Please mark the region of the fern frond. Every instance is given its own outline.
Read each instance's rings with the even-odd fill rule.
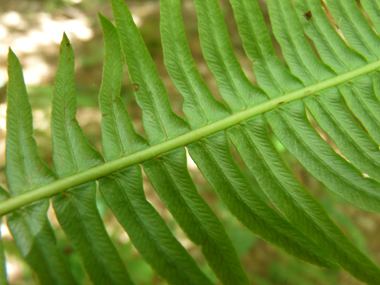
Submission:
[[[187,170],[186,154],[184,148],[174,150],[157,158],[143,163],[144,170],[156,191],[180,226],[191,240],[202,248],[203,253],[210,266],[221,281],[227,284],[249,284],[249,280],[244,271],[238,257],[237,253],[223,227],[208,205],[199,194]],[[172,111],[165,88],[157,73],[152,60],[133,21],[132,16],[123,1],[114,0],[112,4],[116,24],[132,82],[139,86],[136,96],[138,104],[142,108],[146,134],[151,143],[155,144],[189,131],[189,126]]]
[[[329,253],[342,266],[355,275],[357,266],[363,262],[357,260],[362,260],[368,263],[369,272],[363,274],[362,278],[370,278],[378,269],[373,263],[352,244],[347,240],[342,232],[331,220],[320,204],[311,196],[307,192],[289,171],[270,141],[264,119],[254,118],[243,123],[240,129],[236,127],[230,130],[230,137],[244,161],[254,174],[261,187],[274,204],[289,220]],[[300,150],[305,144],[305,140],[312,136],[301,129],[298,121],[308,122],[303,105],[299,101],[292,104],[267,113],[266,117],[274,132],[284,145],[291,151],[295,149]],[[288,61],[297,60],[298,54],[294,46],[288,47],[286,43],[295,43],[295,39],[304,38],[296,31],[288,31],[287,27],[295,28],[297,23],[289,22],[289,20],[276,15],[271,17],[280,22],[272,23],[275,32],[277,27],[282,29],[283,42],[279,41],[282,47],[289,48],[283,53],[286,59],[286,52],[293,48],[292,58]],[[271,0],[269,7],[271,14],[279,11],[294,21],[297,17],[291,16],[294,11],[290,2],[282,1],[281,4]],[[270,61],[265,56],[265,51],[273,49],[268,39],[261,50],[258,44],[254,46],[256,58],[264,63]],[[243,1],[231,1],[235,11],[248,11],[245,9],[236,7]],[[292,128],[286,128],[290,120],[295,121],[299,126]],[[297,157],[296,152],[292,152],[302,164],[306,151]],[[307,169],[308,163],[316,164],[315,159],[310,157],[304,165]],[[251,28],[258,29],[264,25],[263,20],[259,25],[251,24]],[[325,74],[322,68],[317,69],[324,76],[329,73],[329,69],[325,67]],[[251,10],[259,12],[257,5],[251,2]],[[315,54],[307,54],[307,60],[316,59]],[[279,86],[278,93],[283,90],[281,83],[277,81],[275,86]],[[277,64],[275,63],[263,70],[269,71]],[[351,252],[347,257],[341,254],[347,250]],[[289,203],[295,205],[290,212],[288,207]],[[300,47],[303,53],[307,51],[306,47]],[[298,85],[297,80],[293,79],[293,86]],[[336,155],[334,151],[330,148],[330,162],[332,153]],[[294,39],[285,38],[286,35],[291,35]],[[204,39],[209,39],[210,35],[205,34]],[[271,74],[272,81],[278,78]],[[257,16],[255,22],[263,18]],[[214,72],[217,81],[219,76]],[[341,251],[336,255],[335,250]],[[220,88],[222,96],[224,90]],[[228,104],[228,99],[223,97]],[[217,42],[212,46],[218,46]],[[317,66],[318,62],[312,62]],[[306,122],[304,126],[309,126]],[[290,74],[286,77],[291,78]]]
[[[94,284],[133,284],[116,249],[107,233],[96,206],[96,185],[94,181],[67,190],[61,194],[53,196],[53,206],[59,222],[65,232],[68,239],[80,256],[87,272]],[[104,159],[88,142],[75,117],[77,107],[76,103],[74,69],[74,55],[71,44],[65,34],[61,43],[59,63],[53,93],[53,102],[51,122],[54,153],[53,158],[54,164],[58,177],[66,177],[103,163]]]
[[[54,172],[39,157],[33,135],[31,111],[19,61],[10,49],[9,55],[6,172],[11,197],[0,202],[0,215],[7,214],[8,225],[23,256],[34,270],[42,284],[75,284],[74,278],[55,244],[55,237],[46,215],[50,196],[58,219],[70,242],[78,253],[91,280],[96,284],[133,284],[115,247],[107,233],[96,206],[95,197],[97,179],[101,194],[143,258],[170,284],[208,284],[212,283],[174,236],[144,194],[141,166],[156,191],[178,224],[193,243],[200,247],[209,266],[223,284],[250,284],[234,246],[221,222],[199,193],[187,169],[186,148],[202,173],[231,213],[250,231],[301,260],[324,268],[335,268],[339,265],[357,279],[370,284],[380,284],[380,269],[371,259],[357,248],[331,219],[322,205],[305,188],[287,166],[268,135],[268,126],[282,143],[312,175],[334,192],[356,206],[380,214],[380,58],[380,39],[374,30],[379,28],[379,9],[374,0],[362,0],[362,5],[374,25],[373,29],[354,1],[331,0],[323,8],[320,0],[268,0],[268,7],[274,35],[281,46],[286,65],[275,55],[267,28],[257,2],[253,0],[230,0],[246,54],[252,62],[258,86],[253,85],[245,75],[234,53],[219,5],[217,0],[194,0],[203,55],[217,82],[220,94],[227,106],[216,100],[197,70],[186,39],[179,0],[162,0],[160,25],[165,65],[174,84],[184,98],[183,109],[187,122],[173,112],[166,90],[126,4],[121,0],[111,0],[116,27],[100,13],[106,52],[99,103],[102,114],[102,148],[105,158],[89,144],[76,119],[76,104],[74,74],[74,53],[66,34],[62,41],[53,97],[52,124]],[[124,55],[138,104],[142,111],[144,128],[147,140],[136,132],[127,110],[120,97]],[[234,160],[229,145],[230,140],[264,192],[280,213],[271,208],[254,190]],[[333,140],[345,158],[339,155],[322,138],[310,122],[309,112],[315,121]],[[312,39],[321,59],[313,51],[303,32]],[[335,21],[334,27],[323,9],[328,9]],[[0,266],[0,282],[6,278]]]
[[[33,137],[32,117],[31,108],[26,91],[20,63],[13,51],[10,48],[8,58],[9,66],[8,71],[9,79],[7,93],[7,123],[6,172],[8,185],[11,195],[15,195],[35,189],[54,180],[56,176],[53,172],[42,160],[38,154],[36,143]],[[46,214],[49,204],[49,200],[45,199],[13,212],[7,215],[7,224],[22,255],[34,270],[41,284],[76,284],[75,280],[62,255],[56,246],[55,236]]]
[[[378,150],[378,143],[375,141],[378,135],[374,134],[373,138],[369,137],[356,123],[345,107],[339,92],[335,91],[329,95],[305,101],[311,113],[318,123],[329,135],[335,141],[343,155],[344,155],[365,173],[379,181],[379,172],[380,154]],[[298,14],[307,34],[313,39],[321,57],[338,74],[365,65],[366,61],[361,55],[350,49],[334,30],[325,17],[325,15],[320,5],[317,6],[318,1],[310,4],[303,1],[296,1],[295,4],[298,9]],[[303,11],[310,11],[313,15],[313,20],[307,20],[301,15]],[[349,94],[345,98],[352,98],[352,91],[348,88],[340,87],[347,91],[342,94]],[[377,105],[375,97],[369,97],[370,105]],[[370,77],[377,75],[370,73]],[[329,127],[332,123],[334,127]],[[378,89],[374,86],[374,90]]]
[[[229,148],[226,134],[221,131],[200,141],[189,145],[188,149],[191,156],[205,177],[215,189],[223,202],[227,205],[229,209],[247,228],[267,241],[277,245],[298,258],[321,266],[332,267],[333,263],[327,255],[310,240],[304,236],[300,232],[268,206],[254,191],[234,161]],[[211,94],[207,87],[203,87],[204,83],[195,67],[195,63],[190,58],[190,51],[185,38],[180,9],[178,1],[166,1],[161,3],[161,27],[164,52],[165,64],[172,79],[185,98],[184,107],[189,100],[196,111],[185,113],[187,117],[205,117],[204,122],[213,121],[215,117],[226,108],[221,107],[215,108],[218,106],[213,97],[203,102],[197,99],[195,90],[201,86],[207,93]],[[225,40],[225,34],[220,43],[210,42],[210,46],[216,46]],[[178,45],[173,49],[170,44],[173,38]],[[227,74],[222,80],[225,84],[229,83]],[[190,124],[191,128],[196,128],[196,124]],[[213,18],[218,19],[214,10]],[[205,93],[198,93],[203,97]],[[233,63],[238,66],[237,60]],[[209,30],[216,30],[215,27]],[[200,21],[205,20],[200,17]],[[303,255],[307,251],[308,255]]]
[[[150,204],[146,200],[143,188],[141,168],[137,165],[122,170],[100,180],[100,191],[120,223],[128,233],[133,243],[140,253],[157,272],[162,277],[172,283],[206,284],[211,283],[201,272],[187,252],[171,233],[164,221]],[[129,115],[120,97],[120,89],[123,70],[122,52],[116,29],[110,21],[103,16],[100,16],[105,38],[106,54],[101,91],[99,97],[101,111],[103,116],[102,123],[102,147],[107,160],[113,160],[148,146],[146,141],[135,132]],[[114,60],[115,56],[120,60]]]

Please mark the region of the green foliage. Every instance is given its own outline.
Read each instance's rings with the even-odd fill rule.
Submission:
[[[246,54],[252,62],[258,86],[253,85],[245,75],[234,53],[219,5],[217,0],[194,0],[198,20],[200,41],[204,57],[217,82],[220,93],[226,105],[216,100],[197,70],[186,39],[179,0],[164,0],[160,1],[161,19],[160,26],[165,65],[174,84],[184,98],[183,109],[186,121],[173,112],[166,90],[126,4],[121,0],[111,0],[115,24],[99,13],[104,35],[105,57],[99,103],[102,116],[102,155],[90,145],[76,118],[77,102],[74,73],[74,53],[69,39],[63,35],[53,95],[51,126],[52,130],[54,171],[45,164],[38,154],[33,134],[31,108],[23,79],[21,65],[11,49],[8,58],[9,69],[7,125],[6,174],[11,197],[0,202],[0,215],[6,214],[8,226],[22,255],[35,273],[41,284],[77,284],[66,260],[56,245],[55,235],[46,214],[50,197],[58,220],[70,243],[79,256],[89,278],[95,284],[134,284],[136,272],[130,264],[131,278],[114,244],[107,233],[96,204],[97,184],[105,201],[145,261],[169,284],[214,284],[213,275],[201,269],[171,231],[157,211],[146,199],[143,187],[142,168],[162,201],[188,238],[200,248],[210,268],[222,284],[249,284],[251,280],[261,281],[244,270],[239,255],[254,239],[247,234],[248,243],[236,244],[245,235],[219,219],[199,193],[188,171],[185,147],[203,175],[232,215],[251,232],[300,260],[324,268],[342,268],[359,280],[371,284],[380,284],[380,268],[356,247],[333,221],[319,201],[312,196],[287,166],[270,138],[268,126],[286,149],[317,179],[329,189],[357,207],[380,214],[380,83],[379,38],[354,1],[332,0],[323,8],[320,0],[270,0],[268,6],[273,32],[282,49],[287,66],[276,55],[258,4],[255,0],[230,0]],[[123,55],[135,90],[136,100],[142,111],[146,139],[136,132],[120,94],[123,71]],[[277,210],[272,209],[254,189],[233,158],[228,141],[232,143],[262,190]],[[361,0],[376,30],[380,22],[375,0]],[[345,158],[324,141],[309,120],[308,113],[333,140]],[[2,246],[0,242],[0,282],[6,282]],[[303,33],[313,41],[321,60],[317,57]],[[326,16],[328,9],[338,21],[332,24]],[[291,272],[282,276],[283,280],[298,277]],[[139,266],[142,274],[150,274],[149,267]],[[0,198],[5,198],[7,192],[0,190]],[[143,275],[135,282],[147,282]]]

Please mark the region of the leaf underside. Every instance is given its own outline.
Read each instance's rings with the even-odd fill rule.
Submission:
[[[311,175],[321,182],[330,190],[357,207],[380,214],[380,37],[379,0],[362,0],[361,5],[371,22],[367,20],[355,1],[285,0],[267,0],[273,34],[281,47],[286,65],[275,54],[269,32],[256,0],[230,0],[245,52],[253,64],[257,87],[246,77],[232,47],[222,13],[217,0],[194,0],[203,55],[216,81],[224,104],[216,100],[197,69],[187,41],[181,13],[181,0],[160,0],[160,27],[165,65],[173,83],[184,98],[183,109],[186,121],[173,112],[167,92],[126,4],[121,0],[111,0],[115,25],[99,13],[105,41],[105,57],[99,103],[102,116],[102,154],[90,145],[76,119],[75,68],[74,53],[69,39],[64,34],[60,49],[59,63],[54,86],[51,125],[52,130],[54,171],[47,166],[39,156],[33,134],[32,115],[19,60],[10,48],[8,60],[6,175],[10,196],[0,187],[0,215],[7,214],[7,224],[22,255],[33,270],[41,284],[77,284],[74,276],[57,246],[54,232],[47,217],[50,196],[58,220],[74,250],[78,252],[86,273],[94,284],[135,284],[106,230],[96,205],[97,186],[107,204],[145,261],[169,284],[213,284],[174,235],[156,210],[146,199],[143,186],[142,168],[162,201],[190,241],[200,247],[206,261],[222,284],[250,284],[250,280],[242,265],[237,252],[222,223],[199,193],[187,167],[186,149],[194,162],[232,215],[251,232],[300,260],[324,268],[342,268],[359,280],[369,284],[380,284],[380,268],[355,246],[333,221],[319,201],[314,198],[290,170],[272,142],[268,128]],[[136,101],[141,109],[146,139],[136,132],[127,110],[120,96],[124,57],[131,81],[135,86]],[[276,210],[269,206],[256,192],[233,158],[228,141],[230,141]],[[3,247],[0,240],[0,284],[7,283]],[[314,123],[330,136],[339,149],[341,156],[317,133]],[[318,56],[314,52],[307,38],[312,40]]]

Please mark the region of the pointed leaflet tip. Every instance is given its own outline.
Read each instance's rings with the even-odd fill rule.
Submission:
[[[62,39],[60,46],[60,53],[61,55],[63,51],[62,50],[66,45],[67,49],[72,49],[70,41],[66,33],[64,31]]]
[[[16,54],[13,51],[11,47],[9,47],[8,52],[8,71],[9,73],[10,63],[11,61],[16,64],[21,65]]]
[[[105,16],[99,12],[98,11],[98,15],[103,29],[104,31],[104,25],[112,25],[114,28],[114,23],[109,19]]]
[[[9,45],[8,52],[8,59],[11,55],[15,56],[15,54],[10,46]]]
[[[105,18],[106,18],[102,13],[98,12],[98,16],[100,20],[101,20]]]
[[[66,33],[67,32],[63,32],[62,42],[61,43],[67,42],[66,43],[70,44],[70,41]]]
[[[98,15],[102,26],[103,28],[103,25],[109,23],[107,22],[111,23],[111,21],[109,19],[99,12],[98,11]]]

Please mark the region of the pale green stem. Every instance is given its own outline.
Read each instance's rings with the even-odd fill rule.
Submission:
[[[0,216],[11,212],[21,207],[41,199],[48,198],[65,190],[84,183],[95,180],[121,169],[149,160],[174,149],[185,146],[217,132],[227,129],[257,115],[267,112],[279,106],[311,95],[328,88],[336,86],[361,75],[380,69],[380,60],[360,68],[338,76],[334,78],[282,96],[271,100],[251,108],[241,111],[226,118],[164,142],[113,161],[108,162],[71,176],[60,179],[41,187],[18,195],[0,202]]]

